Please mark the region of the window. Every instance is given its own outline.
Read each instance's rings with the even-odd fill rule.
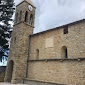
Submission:
[[[39,49],[37,49],[36,52],[36,59],[39,59]]]
[[[22,17],[22,11],[20,11],[20,16],[19,21],[21,21]]]
[[[16,41],[16,36],[14,39],[14,44]]]
[[[67,47],[65,50],[65,58],[68,58]]]
[[[16,24],[18,21],[18,12],[16,15]]]
[[[68,26],[65,26],[64,29],[64,34],[68,34]]]
[[[25,22],[29,21],[28,20],[28,12],[26,10],[25,17]]]
[[[30,18],[30,25],[34,24],[33,23],[33,15],[31,13]]]
[[[63,52],[61,54],[62,58],[68,58],[68,51],[66,46],[63,46],[61,50]]]

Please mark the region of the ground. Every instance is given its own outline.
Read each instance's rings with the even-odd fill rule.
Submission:
[[[4,82],[0,82],[0,85],[29,85],[27,84],[12,84]]]

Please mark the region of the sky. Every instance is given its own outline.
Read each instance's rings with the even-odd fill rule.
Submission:
[[[7,65],[7,61],[6,60],[1,62],[0,61],[0,66],[6,66]]]
[[[59,26],[64,25],[68,23],[69,23],[80,20],[85,18],[85,0],[32,0],[32,1],[34,4],[36,8],[35,19],[35,24],[34,33],[40,32],[46,30],[54,28]],[[23,0],[15,0],[15,3],[16,5],[22,1]]]

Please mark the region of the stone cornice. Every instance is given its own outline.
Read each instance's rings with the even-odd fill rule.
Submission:
[[[74,60],[79,61],[85,60],[85,58],[62,58],[60,59],[44,59],[34,60],[30,60],[27,62],[35,62],[44,61],[48,62],[49,61],[61,61],[59,62],[68,61],[76,61]]]
[[[20,25],[18,24],[24,23],[24,24],[34,28],[34,26],[28,24],[23,21],[20,22],[15,24],[12,26]]]

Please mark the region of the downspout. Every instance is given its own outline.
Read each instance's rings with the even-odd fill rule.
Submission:
[[[28,37],[29,40],[27,41],[29,41],[28,46],[28,53],[27,62],[26,73],[26,78],[28,78],[28,68],[29,60],[30,48],[31,36],[30,34]]]

